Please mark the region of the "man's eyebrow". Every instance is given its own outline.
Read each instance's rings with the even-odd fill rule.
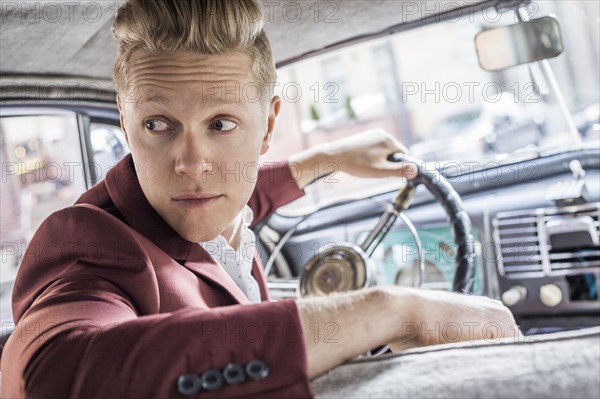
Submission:
[[[150,102],[164,102],[162,103],[168,102],[168,100],[165,96],[161,95],[146,95],[148,96],[143,96],[141,97],[139,102],[141,103]]]
[[[215,105],[231,105],[229,104],[240,105],[238,104],[244,105],[240,94],[232,93],[224,98],[220,96],[208,95],[204,95],[198,99],[204,103]]]
[[[198,101],[210,104],[220,105],[237,104],[242,102],[238,95],[231,93],[231,95],[224,98],[219,97],[221,96],[208,95],[204,95],[198,96]],[[169,99],[162,95],[149,95],[145,96],[141,96],[139,103],[152,102],[157,102],[168,103]]]

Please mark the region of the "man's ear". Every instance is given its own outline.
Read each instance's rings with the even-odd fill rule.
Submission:
[[[121,100],[119,94],[117,94],[116,97],[119,112],[121,129],[124,135],[126,141],[129,147],[128,136],[128,135],[125,128],[124,119],[124,108]]]
[[[279,96],[274,96],[271,101],[269,105],[267,125],[267,129],[265,135],[263,139],[261,150],[261,155],[265,154],[269,148],[272,135],[274,130],[275,122],[280,110],[281,102]]]

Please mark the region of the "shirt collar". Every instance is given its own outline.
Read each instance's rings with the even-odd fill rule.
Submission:
[[[240,212],[238,215],[242,220],[240,244],[237,250],[233,249],[222,235],[220,235],[211,240],[199,243],[202,247],[213,255],[216,255],[207,249],[209,248],[219,248],[218,254],[224,251],[232,253],[240,253],[249,244],[255,244],[255,235],[249,228],[253,220],[253,211],[247,204]]]

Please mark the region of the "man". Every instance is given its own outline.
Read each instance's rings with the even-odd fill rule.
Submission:
[[[16,331],[9,340],[2,357],[2,392],[4,397],[163,397],[311,397],[309,379],[385,342],[407,347],[443,342],[443,337],[426,334],[438,323],[479,324],[461,339],[485,339],[484,332],[496,331],[503,336],[513,333],[514,319],[504,306],[487,298],[396,288],[377,288],[324,298],[269,302],[263,274],[257,262],[232,264],[222,255],[235,253],[255,239],[244,229],[252,217],[256,223],[282,205],[302,195],[302,189],[314,176],[308,167],[324,160],[336,162],[340,170],[360,176],[412,175],[409,166],[386,162],[388,154],[403,150],[389,135],[360,136],[300,153],[291,159],[300,171],[292,174],[285,162],[257,172],[258,157],[267,151],[281,102],[271,91],[276,77],[269,45],[262,27],[260,6],[253,1],[131,0],[120,9],[113,27],[120,44],[115,73],[122,126],[132,153],[109,172],[105,180],[88,191],[74,205],[50,216],[36,233],[25,256],[14,287],[13,303]],[[333,322],[336,329],[334,339],[318,339],[312,331]],[[261,97],[258,102],[231,93],[254,86]],[[423,326],[409,337],[402,323]],[[491,320],[502,328],[482,329]],[[205,249],[221,245],[213,257]],[[230,171],[244,170],[242,177]]]

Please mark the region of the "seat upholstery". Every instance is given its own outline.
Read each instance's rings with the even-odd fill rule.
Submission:
[[[336,368],[312,381],[311,385],[316,398],[388,397],[401,398],[435,398],[450,397],[473,398],[504,398],[508,397],[531,398],[596,398],[600,397],[600,328],[596,327],[590,329],[527,337],[517,342],[511,339],[493,343],[450,344],[410,350],[397,354],[354,361]]]

